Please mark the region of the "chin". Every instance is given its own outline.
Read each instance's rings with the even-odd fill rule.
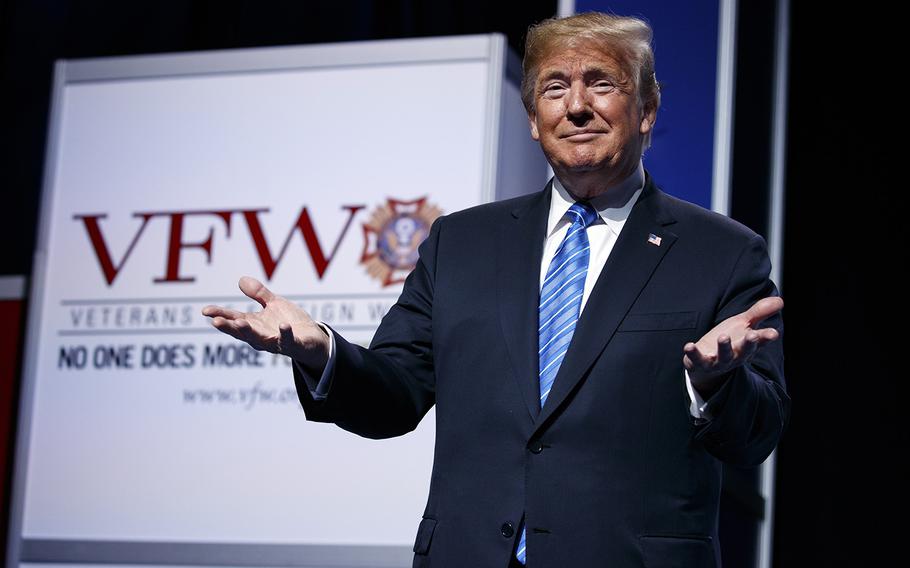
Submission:
[[[581,173],[599,171],[610,167],[608,162],[593,160],[575,160],[573,161],[564,163],[562,169],[570,173]]]

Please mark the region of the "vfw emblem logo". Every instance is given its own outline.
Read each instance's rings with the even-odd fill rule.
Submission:
[[[370,220],[362,225],[364,237],[364,247],[360,262],[365,266],[368,274],[381,282],[383,287],[403,282],[418,261],[418,246],[429,235],[430,226],[441,214],[441,210],[434,205],[428,204],[426,196],[412,201],[404,201],[388,198],[386,203],[376,208],[371,214]]]

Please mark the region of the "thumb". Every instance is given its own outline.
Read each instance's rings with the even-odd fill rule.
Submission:
[[[784,304],[783,300],[778,296],[769,296],[759,300],[748,309],[747,315],[751,327],[781,310]]]
[[[258,302],[263,308],[275,298],[274,294],[263,284],[254,278],[248,276],[244,276],[239,281],[239,288],[246,296]]]

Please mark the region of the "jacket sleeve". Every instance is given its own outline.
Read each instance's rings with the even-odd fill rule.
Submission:
[[[382,320],[369,349],[350,343],[333,329],[336,341],[335,364],[329,389],[324,399],[315,400],[297,366],[293,365],[297,393],[308,420],[334,423],[344,429],[365,437],[378,439],[399,436],[413,430],[435,402],[435,381],[432,346],[432,313],[436,257],[442,216],[433,225],[427,238],[419,247],[419,260],[406,280],[400,297]]]
[[[764,461],[777,445],[789,419],[790,401],[784,380],[783,323],[781,314],[777,313],[758,324],[758,328],[774,327],[780,334],[778,339],[761,347],[748,362],[734,370],[719,391],[712,396],[707,409],[712,419],[697,427],[696,439],[701,441],[712,455],[725,462],[741,466],[754,466]],[[771,265],[764,239],[755,234],[738,257],[716,314],[715,324],[746,310],[761,298],[779,295],[777,288],[769,278]]]

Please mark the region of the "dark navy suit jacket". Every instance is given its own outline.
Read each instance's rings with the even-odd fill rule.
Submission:
[[[297,389],[308,420],[329,422],[368,438],[385,438],[409,433],[435,403],[436,441],[430,494],[415,538],[415,568],[506,568],[525,514],[528,568],[683,568],[712,568],[720,564],[717,529],[722,464],[759,465],[773,450],[786,425],[790,402],[784,385],[782,339],[766,345],[750,362],[736,370],[710,402],[711,421],[691,417],[682,364],[684,343],[697,340],[719,322],[746,309],[765,296],[777,294],[764,239],[740,223],[663,193],[646,173],[646,183],[582,312],[569,350],[543,408],[539,408],[537,319],[540,270],[551,186],[534,195],[478,206],[437,219],[398,301],[382,321],[369,350],[349,343],[336,334],[336,363],[327,399],[315,401],[300,374],[296,376]],[[759,325],[783,330],[779,314]],[[648,240],[651,234],[660,238],[659,246]]]

